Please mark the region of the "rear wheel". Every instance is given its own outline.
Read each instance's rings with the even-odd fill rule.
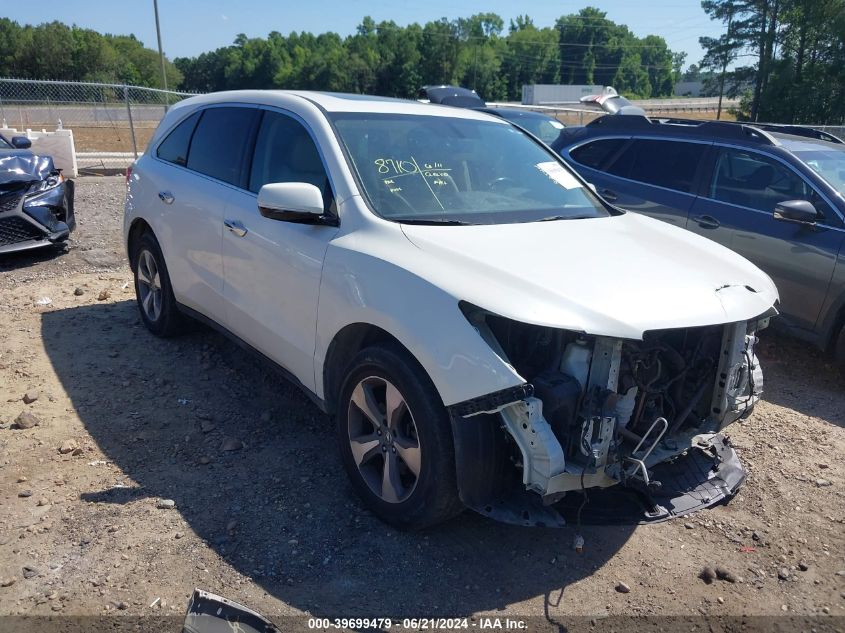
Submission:
[[[184,328],[184,317],[179,311],[173,294],[167,269],[158,242],[151,233],[147,232],[139,237],[133,249],[132,263],[137,301],[142,320],[148,329],[157,336],[168,337],[181,333]]]
[[[337,439],[342,459],[353,486],[369,508],[384,521],[405,529],[418,529],[441,522],[459,513],[463,507],[457,495],[453,444],[449,417],[431,381],[419,365],[396,345],[364,349],[352,362],[341,390],[336,421]]]

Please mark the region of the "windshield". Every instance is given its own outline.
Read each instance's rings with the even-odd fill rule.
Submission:
[[[513,112],[501,110],[493,113],[519,126],[528,131],[546,143],[550,144],[557,140],[565,126],[557,120],[546,116],[533,113]]]
[[[835,189],[845,196],[845,151],[837,150],[820,150],[818,151],[799,151],[795,153],[803,162],[816,172]]]
[[[383,218],[401,222],[492,224],[564,219],[601,217],[610,215],[600,201],[551,153],[515,127],[499,122],[435,116],[365,113],[336,113],[331,116],[373,210]]]

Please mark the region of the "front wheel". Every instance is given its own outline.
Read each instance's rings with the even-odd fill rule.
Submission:
[[[457,495],[453,442],[448,414],[428,376],[406,352],[397,346],[383,346],[365,349],[352,362],[341,390],[336,418],[338,443],[342,459],[353,486],[366,505],[384,521],[404,529],[418,529],[444,521],[460,512],[463,507]]]

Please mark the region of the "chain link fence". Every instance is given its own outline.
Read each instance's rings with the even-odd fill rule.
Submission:
[[[17,129],[23,133],[26,129],[53,131],[61,128],[73,130],[78,166],[80,170],[117,170],[126,168],[145,148],[168,107],[193,94],[117,84],[10,79],[0,79],[0,127]],[[553,115],[566,125],[582,125],[603,114],[599,111],[585,110],[581,108],[527,106]],[[674,108],[670,117],[714,119],[712,112],[678,110],[681,100],[668,100]],[[643,104],[652,116],[668,115],[665,100],[653,100]],[[810,126],[827,132],[845,140],[845,126]]]
[[[63,128],[72,130],[80,170],[123,168],[142,152],[169,106],[193,94],[118,84],[8,79],[0,79],[0,122],[3,128],[15,128],[22,132],[27,129],[52,131]]]

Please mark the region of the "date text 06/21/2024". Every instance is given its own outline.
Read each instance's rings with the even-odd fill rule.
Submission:
[[[313,630],[354,629],[366,629],[372,628],[387,630],[394,628],[409,631],[472,629],[487,630],[527,630],[527,623],[521,619],[494,617],[481,617],[474,620],[466,618],[406,618],[400,621],[387,618],[313,618],[308,620],[308,628]]]

